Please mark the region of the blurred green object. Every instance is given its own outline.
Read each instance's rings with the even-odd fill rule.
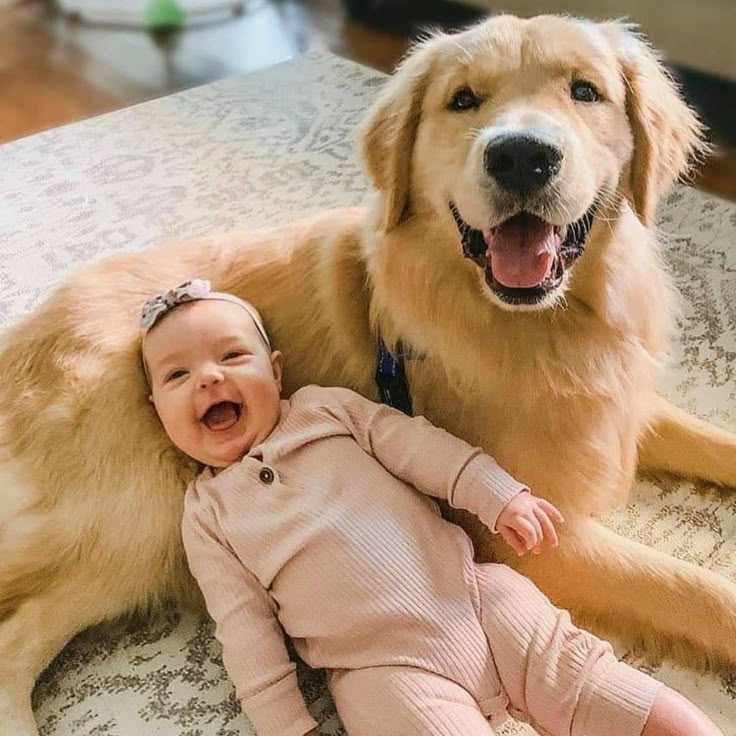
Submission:
[[[186,17],[186,13],[176,0],[150,0],[144,11],[144,18],[146,25],[152,28],[176,28],[180,27],[184,24]]]
[[[177,31],[187,27],[225,20],[230,16],[244,12],[246,5],[250,6],[249,0],[55,0],[60,10],[69,17],[89,24],[145,29],[151,31]],[[7,1],[0,0],[0,6]]]

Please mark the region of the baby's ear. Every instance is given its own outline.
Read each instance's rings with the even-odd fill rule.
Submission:
[[[283,358],[281,351],[276,350],[271,353],[271,363],[274,377],[280,392],[282,389],[282,380]]]

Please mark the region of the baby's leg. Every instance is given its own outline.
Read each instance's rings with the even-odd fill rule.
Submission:
[[[527,579],[503,565],[479,565],[476,569],[481,601],[481,618],[488,637],[500,679],[509,699],[511,714],[531,722],[540,733],[557,736],[711,736],[718,733],[714,726],[712,731],[686,724],[685,720],[671,726],[681,730],[666,730],[668,709],[672,707],[669,691],[651,677],[617,660],[610,645],[572,624],[568,613],[558,609]],[[702,725],[710,722],[695,707],[685,701],[693,713],[703,716]]]
[[[353,670],[338,670],[331,673],[329,684],[338,712],[350,736],[493,736],[493,732],[472,696],[462,687],[443,677],[420,669],[409,667],[384,666]]]

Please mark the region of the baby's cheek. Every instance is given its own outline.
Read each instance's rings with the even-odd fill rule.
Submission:
[[[164,428],[173,441],[178,444],[186,426],[185,418],[175,405],[168,402],[159,402],[156,408]]]

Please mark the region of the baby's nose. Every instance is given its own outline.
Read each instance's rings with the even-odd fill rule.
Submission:
[[[224,377],[222,371],[216,366],[205,367],[200,373],[199,380],[200,387],[205,388],[214,384],[221,383]]]

